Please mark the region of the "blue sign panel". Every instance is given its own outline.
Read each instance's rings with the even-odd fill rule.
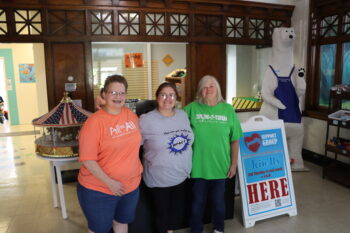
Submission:
[[[257,131],[245,132],[244,135],[243,140],[240,140],[240,152],[244,184],[247,203],[248,214],[249,216],[264,213],[278,209],[289,207],[292,205],[291,194],[287,169],[286,158],[281,129],[278,129],[273,129]]]

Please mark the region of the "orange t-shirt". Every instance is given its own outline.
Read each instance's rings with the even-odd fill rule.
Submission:
[[[90,116],[84,124],[80,132],[79,139],[79,153],[80,161],[91,160],[95,160],[106,174],[110,177],[122,183],[125,189],[126,194],[136,189],[140,183],[141,178],[141,174],[143,170],[139,157],[139,151],[141,140],[141,135],[137,116],[127,108],[123,106],[121,113],[114,115],[110,114],[103,110],[100,110]],[[81,185],[87,188],[109,194],[113,194],[103,182],[98,179],[83,165],[79,171],[78,180]]]

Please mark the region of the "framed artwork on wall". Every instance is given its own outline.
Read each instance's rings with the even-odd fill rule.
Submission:
[[[36,82],[35,75],[35,68],[34,64],[19,64],[19,68],[20,82],[23,83],[34,83]]]

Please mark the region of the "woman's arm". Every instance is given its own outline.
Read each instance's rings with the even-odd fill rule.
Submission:
[[[107,175],[102,169],[98,163],[94,160],[86,160],[84,161],[83,162],[84,166],[97,178],[105,184],[107,185],[107,186],[111,191],[114,195],[119,196],[123,195],[125,192],[124,185],[116,180],[114,180]]]
[[[231,165],[228,172],[227,176],[228,178],[232,178],[236,174],[236,170],[238,161],[238,156],[239,140],[234,140],[236,141],[231,142]]]

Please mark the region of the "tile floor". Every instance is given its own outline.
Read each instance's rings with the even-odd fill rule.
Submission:
[[[26,135],[10,137],[0,137],[0,233],[56,233],[60,232],[75,233],[86,232],[86,222],[78,204],[75,192],[76,183],[65,183],[64,187],[67,209],[69,217],[67,220],[62,219],[60,208],[53,208],[52,196],[50,183],[49,166],[48,162],[37,158],[34,152],[34,135]],[[308,233],[350,233],[350,189],[321,178],[321,167],[310,163],[305,163],[312,171],[306,172],[293,173],[294,185],[298,211],[298,215],[294,217],[284,216],[277,217],[267,220],[257,222],[254,228],[245,229],[242,224],[240,197],[236,198],[235,213],[235,219],[226,221],[226,232],[243,233],[281,233],[285,232]],[[23,126],[11,127],[4,125],[0,125],[0,132],[18,131],[24,131],[33,130],[32,126]],[[183,229],[175,233],[187,233],[189,229]],[[210,226],[206,226],[206,232],[210,232]]]

